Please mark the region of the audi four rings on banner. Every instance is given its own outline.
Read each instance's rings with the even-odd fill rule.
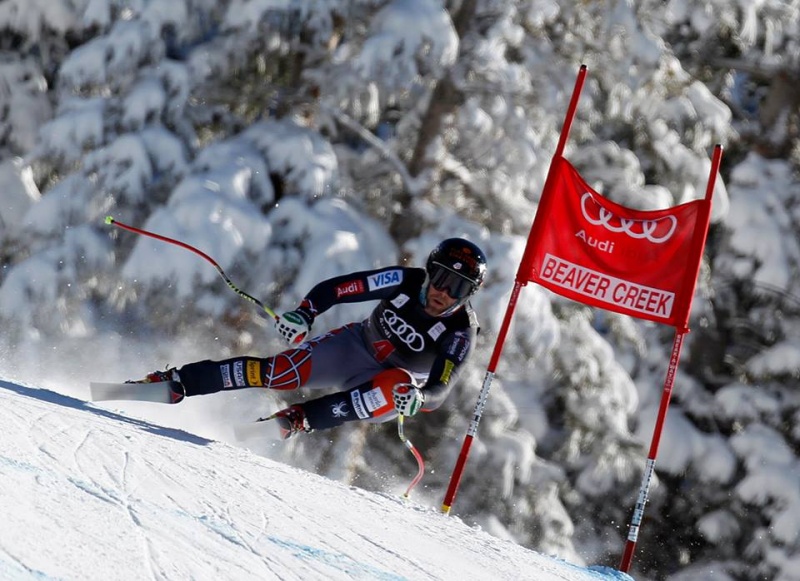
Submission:
[[[593,225],[601,226],[613,233],[623,233],[637,240],[645,239],[655,244],[660,244],[669,240],[675,232],[678,224],[676,217],[671,215],[655,220],[641,220],[618,218],[619,226],[613,225],[610,220],[616,216],[598,204],[590,192],[585,192],[581,199],[581,208],[584,218]],[[599,210],[598,218],[591,217],[586,207],[586,199],[590,199]],[[669,221],[669,230],[661,236],[654,235],[663,221]],[[635,225],[641,225],[641,232],[634,231]]]

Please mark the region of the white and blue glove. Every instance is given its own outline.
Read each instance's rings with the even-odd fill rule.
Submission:
[[[424,403],[424,393],[413,384],[405,383],[399,383],[394,386],[393,391],[393,403],[398,414],[405,416],[413,416],[421,409]]]
[[[275,327],[279,334],[291,345],[296,345],[301,343],[307,339],[310,333],[314,318],[312,314],[305,308],[299,307],[298,309],[284,313],[276,318]]]

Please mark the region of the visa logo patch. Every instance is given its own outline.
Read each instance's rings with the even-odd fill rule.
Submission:
[[[369,290],[372,291],[391,286],[396,286],[402,282],[402,270],[390,270],[375,274],[368,277],[368,282]]]

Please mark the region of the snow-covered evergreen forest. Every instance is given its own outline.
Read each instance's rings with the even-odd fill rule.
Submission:
[[[226,287],[213,267],[189,252],[105,226],[104,215],[193,244],[213,257],[237,285],[278,311],[293,308],[314,283],[331,275],[397,263],[419,265],[442,237],[465,236],[484,248],[490,263],[486,285],[473,302],[481,322],[480,344],[470,366],[443,409],[406,423],[406,432],[425,457],[428,470],[417,494],[436,507],[444,494],[482,383],[580,64],[590,70],[565,154],[592,186],[618,203],[641,209],[663,208],[704,196],[713,144],[725,146],[707,247],[650,497],[631,573],[639,580],[800,580],[800,75],[800,0],[610,0],[574,3],[545,0],[5,0],[0,1],[0,373],[11,379],[70,384],[81,395],[90,380],[119,381],[199,359],[271,353],[283,348],[265,316]],[[525,286],[452,513],[502,538],[578,563],[617,565],[638,491],[668,362],[674,329],[594,310],[529,285]],[[380,490],[413,474],[415,466],[392,425],[351,425],[260,450],[263,454],[365,489]],[[204,430],[216,430],[307,395],[248,391],[202,397]],[[371,303],[334,308],[315,322],[320,332],[368,314]],[[188,401],[169,410],[178,418],[201,405]]]

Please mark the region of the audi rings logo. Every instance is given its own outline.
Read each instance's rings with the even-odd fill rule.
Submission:
[[[408,324],[394,312],[387,309],[382,314],[382,319],[390,331],[396,336],[413,351],[420,352],[424,349],[425,345],[424,337],[415,330],[412,326]]]
[[[623,233],[637,240],[643,239],[656,244],[664,243],[672,237],[677,227],[677,220],[675,216],[668,216],[655,220],[640,220],[619,218],[598,204],[590,193],[586,191],[581,198],[581,209],[584,217],[590,224],[602,226],[613,233]],[[592,201],[592,211],[587,206],[587,199]],[[598,217],[591,217],[591,213],[596,213]]]

